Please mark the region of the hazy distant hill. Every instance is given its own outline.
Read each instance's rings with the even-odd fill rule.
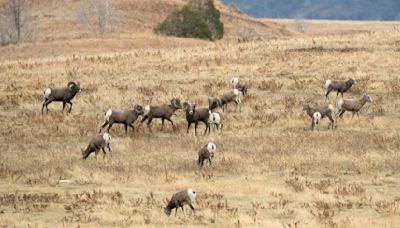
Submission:
[[[265,18],[300,18],[298,17],[313,19],[333,19],[356,20],[393,20],[400,19],[400,0],[320,0],[224,0],[225,3],[230,4],[234,4],[237,6],[243,11],[253,16]]]

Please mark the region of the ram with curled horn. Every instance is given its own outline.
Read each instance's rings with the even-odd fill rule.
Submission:
[[[69,111],[68,112],[70,113],[72,109],[72,104],[71,100],[81,91],[80,84],[80,82],[76,81],[72,81],[68,82],[67,87],[59,88],[47,88],[44,92],[44,100],[42,104],[42,115],[45,107],[46,109],[46,113],[48,113],[48,105],[53,102],[63,102],[63,106],[62,111],[63,112],[67,103],[70,105]]]

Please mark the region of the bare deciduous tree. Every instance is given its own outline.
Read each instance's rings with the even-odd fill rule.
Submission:
[[[120,19],[120,14],[115,4],[114,0],[84,0],[80,5],[77,11],[77,21],[82,25],[91,31],[96,32],[102,34],[115,31],[115,30]]]
[[[4,11],[0,13],[0,44],[3,45],[10,43],[17,43],[31,36],[33,30],[32,23],[32,18],[30,15],[30,10],[26,0],[8,0],[5,5]]]

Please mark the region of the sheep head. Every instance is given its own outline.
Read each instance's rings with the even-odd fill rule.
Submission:
[[[358,83],[353,79],[351,77],[347,82],[348,84],[353,85],[354,83],[354,85]]]
[[[370,96],[366,94],[364,94],[362,99],[366,102],[372,102]]]
[[[190,115],[193,115],[194,111],[195,113],[195,108],[196,104],[193,105],[193,106],[188,103],[189,102],[184,102],[183,105],[184,110]]]
[[[70,81],[69,83],[68,81],[67,87],[71,90],[73,90],[79,92],[81,90],[80,87],[80,82]]]
[[[171,105],[172,105],[177,109],[181,109],[182,107],[181,103],[179,98],[174,98],[172,99],[171,100]]]
[[[142,106],[140,105],[135,105],[134,108],[134,110],[137,114],[142,115],[144,114],[144,110]]]

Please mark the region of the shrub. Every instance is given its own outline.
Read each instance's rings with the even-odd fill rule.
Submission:
[[[181,9],[175,11],[170,15],[169,15],[165,21],[158,25],[155,29],[156,32],[171,36],[185,37],[188,38],[212,39],[212,35],[206,23],[199,12],[193,10],[188,6],[186,6]]]
[[[216,39],[220,39],[223,37],[224,29],[223,23],[220,20],[220,12],[216,9],[214,5],[213,0],[192,0],[185,6],[181,9],[175,11],[167,17],[167,19],[158,25],[155,29],[155,33],[160,33],[171,36],[206,39],[211,40]]]

